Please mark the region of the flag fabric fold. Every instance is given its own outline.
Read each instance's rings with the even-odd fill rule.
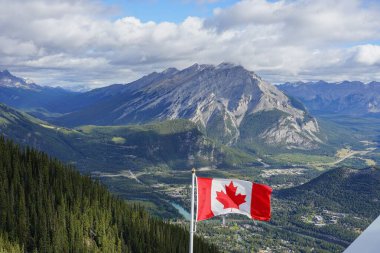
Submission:
[[[252,219],[264,221],[269,221],[271,217],[271,205],[270,201],[272,190],[268,185],[258,184],[247,181],[232,179],[221,179],[197,177],[197,215],[196,220],[199,221],[209,219],[215,216],[232,213],[242,214],[247,216]]]

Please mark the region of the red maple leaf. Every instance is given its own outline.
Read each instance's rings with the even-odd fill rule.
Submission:
[[[231,208],[239,209],[239,206],[245,202],[246,195],[244,195],[240,194],[236,195],[237,186],[236,188],[231,180],[229,186],[225,185],[226,193],[222,191],[218,192],[217,190],[217,195],[216,199],[221,203],[224,205],[224,209]]]

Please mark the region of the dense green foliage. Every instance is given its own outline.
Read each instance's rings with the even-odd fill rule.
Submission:
[[[251,138],[256,137],[261,134],[266,130],[268,126],[272,126],[273,124],[277,123],[278,119],[282,117],[287,116],[287,114],[281,111],[277,110],[273,110],[269,111],[261,111],[247,116],[241,123],[240,127],[241,135],[240,137],[243,142],[247,144],[256,140]]]
[[[274,197],[279,199],[282,207],[272,221],[275,225],[287,226],[294,230],[298,230],[317,238],[320,238],[346,247],[358,236],[359,232],[364,230],[378,215],[378,211],[380,208],[379,195],[380,197],[380,169],[372,167],[360,170],[342,167],[327,172],[305,184],[295,187],[281,190],[274,192]],[[316,226],[315,215],[323,218],[323,226]],[[331,222],[334,218],[336,222]]]
[[[23,150],[13,143],[0,138],[0,243],[0,249],[19,249],[17,245],[24,248],[27,252],[171,252],[188,252],[188,232],[183,228],[151,217],[138,206],[133,206],[111,195],[106,188],[88,177],[82,176],[72,168],[64,165],[58,161],[51,159],[45,154],[28,148]],[[196,252],[218,252],[215,248],[207,244],[199,238],[195,238],[195,246]]]
[[[16,243],[13,243],[6,239],[0,234],[0,253],[21,253],[25,251]]]
[[[350,213],[351,212],[372,218],[376,218],[380,209],[380,203],[379,199],[380,193],[380,170],[376,168],[369,168],[360,170],[345,168],[339,168],[327,172],[313,180],[305,184],[298,187],[282,190],[276,195],[281,198],[297,200],[298,203],[303,206],[322,206],[331,207],[335,206],[337,210]]]
[[[240,132],[239,141],[238,146],[249,151],[257,153],[264,153],[277,152],[281,150],[280,145],[277,147],[267,145],[259,136],[261,134],[267,130],[268,126],[272,126],[277,123],[280,118],[289,115],[281,111],[275,109],[275,110],[257,112],[253,114],[247,115],[242,121],[239,128]]]

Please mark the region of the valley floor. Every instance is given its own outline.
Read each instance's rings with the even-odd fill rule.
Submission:
[[[220,217],[199,223],[197,227],[198,234],[216,243],[219,247],[227,252],[282,252],[287,251],[300,252],[342,252],[370,223],[372,219],[351,213],[342,212],[336,207],[331,208],[320,206],[301,206],[291,201],[276,198],[276,191],[305,183],[321,174],[323,170],[329,170],[335,165],[349,165],[357,161],[363,162],[363,168],[367,161],[380,151],[372,147],[362,150],[341,149],[334,157],[323,163],[320,158],[307,162],[299,159],[290,166],[277,167],[266,164],[261,167],[250,167],[239,169],[229,169],[205,167],[198,170],[197,175],[205,177],[237,178],[270,184],[274,189],[272,219],[270,223],[252,221],[240,216],[233,216],[227,217],[227,225],[223,226]],[[136,171],[126,170],[115,173],[107,173],[97,172],[92,175],[98,177],[115,193],[122,197],[143,205],[154,214],[169,219],[174,222],[188,227],[188,222],[184,217],[189,218],[186,210],[190,210],[190,190],[191,170],[177,170],[151,169],[143,171]]]

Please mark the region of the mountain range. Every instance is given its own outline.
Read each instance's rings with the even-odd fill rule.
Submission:
[[[357,81],[345,81],[337,83],[330,83],[323,81],[319,81],[317,82],[299,82],[282,84],[276,87],[285,92],[285,93],[302,101],[311,113],[316,115],[331,114],[361,116],[365,115],[379,117],[380,113],[380,82],[375,82],[365,83]]]
[[[98,177],[114,193],[124,198],[142,203],[150,210],[161,217],[172,217],[172,201],[185,207],[188,202],[189,168],[197,167],[201,176],[226,178],[231,177],[252,178],[269,184],[277,181],[292,186],[321,174],[324,169],[332,168],[348,157],[365,162],[376,163],[376,148],[368,140],[363,152],[347,143],[356,132],[334,124],[321,115],[327,114],[339,116],[352,111],[348,109],[332,110],[334,103],[327,99],[323,100],[324,107],[320,110],[304,98],[305,94],[293,91],[298,87],[309,88],[304,84],[288,84],[273,86],[252,72],[238,65],[223,63],[219,65],[194,65],[182,70],[171,68],[159,73],[154,72],[128,84],[117,84],[84,92],[73,92],[58,88],[44,87],[15,76],[8,71],[0,71],[0,134],[24,146],[29,146],[45,152],[67,163],[74,165],[83,173]],[[274,210],[273,222],[267,226],[276,231],[258,239],[264,247],[276,237],[302,244],[305,249],[311,247],[337,253],[358,235],[355,229],[364,229],[370,218],[355,222],[355,217],[373,217],[378,207],[378,192],[379,170],[373,166],[363,170],[344,168],[333,169],[302,185],[293,188],[276,190],[274,194]],[[337,224],[318,227],[308,220],[322,215],[326,221],[337,214],[343,217]],[[377,116],[376,110],[369,111],[364,102],[352,115]],[[91,230],[85,231],[85,236],[91,244],[101,247]],[[335,103],[345,102],[343,88],[340,94],[332,92],[338,99]],[[276,158],[280,154],[291,160],[286,165]],[[334,156],[337,147],[348,147],[340,151],[341,161]],[[374,125],[373,136],[378,133],[378,125]],[[270,152],[258,152],[265,146]],[[375,90],[377,83],[367,85]],[[283,236],[286,229],[292,237]],[[0,233],[0,241],[8,238]],[[358,89],[357,93],[364,97],[364,92]],[[352,103],[368,100],[355,99]],[[264,171],[273,176],[264,177]],[[328,90],[331,85],[325,85],[323,89]],[[12,213],[12,209],[7,209],[7,213]],[[329,96],[320,90],[321,95]]]
[[[57,125],[69,127],[75,127],[83,125],[115,125],[138,124],[175,119],[186,119],[195,123],[207,136],[227,145],[243,144],[249,146],[258,143],[265,145],[278,147],[304,149],[314,149],[324,142],[316,119],[310,116],[301,104],[288,97],[274,86],[264,81],[253,72],[245,69],[241,66],[225,63],[216,66],[212,65],[194,65],[182,70],[171,68],[159,73],[154,72],[140,79],[128,84],[117,84],[82,93],[69,92],[58,88],[43,87],[34,85],[30,88],[28,83],[19,78],[14,77],[7,71],[1,72],[0,80],[5,80],[6,85],[1,85],[0,94],[0,102],[22,109],[26,109],[36,116]]]
[[[13,107],[25,110],[33,110],[38,108],[44,110],[53,111],[57,111],[61,108],[69,105],[70,98],[74,97],[77,93],[63,89],[59,87],[54,88],[46,86],[41,86],[13,75],[9,71],[5,70],[0,72],[0,102]]]

